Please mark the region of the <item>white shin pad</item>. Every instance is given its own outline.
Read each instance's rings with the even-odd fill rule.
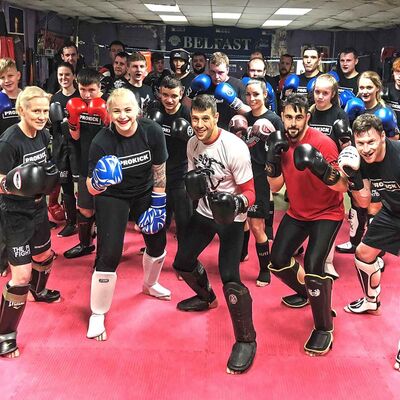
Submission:
[[[162,255],[158,257],[152,257],[148,255],[146,250],[143,255],[143,267],[144,275],[143,292],[154,297],[162,299],[171,300],[171,291],[159,284],[158,281],[161,271],[166,255],[166,250]]]
[[[376,302],[381,291],[380,280],[380,269],[379,265],[378,260],[371,264],[366,263],[359,260],[359,259],[355,258],[355,264],[365,296],[366,296],[367,300],[371,301]],[[375,274],[379,274],[379,281],[377,285],[373,286],[372,281]]]
[[[87,334],[87,338],[94,338],[99,336],[105,332],[104,320],[104,316],[110,309],[112,301],[117,278],[117,274],[114,272],[106,272],[94,271],[92,277],[91,293],[90,304],[92,312],[89,322],[89,326]]]

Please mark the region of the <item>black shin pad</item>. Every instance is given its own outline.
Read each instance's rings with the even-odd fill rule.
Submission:
[[[245,372],[252,364],[256,353],[257,344],[256,343],[256,333],[253,325],[252,314],[252,299],[246,286],[240,283],[233,282],[229,282],[224,285],[223,290],[230,314],[233,326],[236,342],[233,347],[227,365],[230,370],[239,373]]]
[[[29,289],[29,285],[13,286],[10,287],[7,283],[3,291],[2,299],[0,309],[0,355],[5,355],[18,349],[16,339],[17,329],[26,305],[26,301]]]
[[[46,285],[50,274],[53,263],[54,257],[54,252],[49,258],[41,262],[32,261],[32,274],[30,282],[30,291],[35,300],[35,301],[51,303],[57,301],[60,297],[60,292],[56,290],[52,290],[46,289]]]

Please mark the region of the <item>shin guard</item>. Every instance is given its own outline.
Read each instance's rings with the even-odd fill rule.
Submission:
[[[368,218],[368,213],[366,208],[356,207],[353,205],[349,212],[350,234],[350,241],[353,246],[358,246],[364,234],[364,233]]]
[[[245,230],[244,232],[243,243],[242,248],[240,262],[244,261],[248,259],[248,246],[250,235],[250,230]]]
[[[37,262],[32,260],[32,273],[30,283],[30,291],[35,300],[39,302],[45,302],[50,303],[58,301],[60,298],[60,292],[56,290],[50,290],[46,288],[46,286],[51,270],[53,264],[54,256],[54,251],[51,256],[47,259],[41,262]]]
[[[257,347],[256,342],[256,333],[253,325],[252,312],[252,299],[246,286],[240,283],[234,282],[228,282],[223,287],[224,294],[230,314],[233,326],[236,342],[233,347],[227,366],[229,370],[235,373],[241,373],[246,371],[251,365],[254,359]]]
[[[24,311],[29,290],[29,285],[13,286],[6,284],[3,291],[2,299],[0,309],[0,355],[5,355],[13,352],[18,349],[16,339],[17,329],[21,318]]]
[[[111,306],[117,278],[117,274],[114,272],[106,272],[94,271],[92,277],[90,303],[92,314],[90,318],[87,334],[87,338],[95,338],[101,335],[105,332],[104,321],[104,316],[109,310]]]
[[[273,274],[288,286],[296,292],[296,296],[305,301],[298,303],[301,305],[296,305],[297,303],[286,302],[285,299],[287,297],[282,298],[283,302],[290,307],[302,307],[307,304],[308,304],[306,288],[304,284],[304,270],[298,262],[293,258],[291,258],[290,265],[285,267],[278,269],[274,267],[270,264],[269,268]]]
[[[176,270],[183,279],[196,294],[197,295],[182,301],[177,304],[177,308],[182,311],[203,311],[208,309],[217,307],[218,303],[214,292],[212,289],[208,279],[207,274],[202,264],[199,261],[196,268],[190,272],[180,270]]]
[[[77,216],[76,201],[75,196],[74,196],[70,194],[64,194],[62,195],[63,199],[64,209],[65,209],[66,215],[67,224],[75,225],[77,222]]]
[[[256,249],[259,262],[259,266],[260,270],[259,274],[257,278],[256,284],[261,287],[266,286],[270,283],[271,280],[270,271],[268,267],[270,263],[270,259],[269,244],[268,240],[263,243],[256,243]]]
[[[318,275],[310,274],[305,274],[305,284],[307,289],[308,295],[312,310],[314,322],[314,329],[304,346],[304,349],[311,354],[322,355],[328,352],[332,346],[333,338],[333,317],[331,304],[332,294],[332,287],[333,279],[327,276],[323,277]]]
[[[144,293],[157,298],[165,300],[171,300],[171,292],[158,283],[159,278],[163,265],[165,258],[166,254],[165,250],[161,256],[157,257],[152,257],[147,254],[146,250],[143,255],[143,264],[144,276],[143,291]]]

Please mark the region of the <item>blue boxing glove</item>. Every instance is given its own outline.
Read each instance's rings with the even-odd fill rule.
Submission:
[[[211,85],[211,79],[209,75],[205,74],[200,74],[193,79],[190,86],[187,90],[186,92],[186,96],[192,99],[193,98],[197,95],[201,93],[203,93],[207,91]]]
[[[285,81],[283,85],[281,95],[281,99],[283,100],[292,92],[297,92],[298,86],[299,88],[300,79],[298,75],[294,74],[289,74],[285,80]]]
[[[355,97],[354,93],[350,90],[344,90],[339,94],[339,98],[340,106],[344,109],[347,104],[347,102],[351,99],[355,98]]]
[[[142,213],[137,222],[138,226],[144,234],[154,234],[160,231],[165,226],[166,218],[166,193],[152,192],[151,197],[151,205],[146,211]]]
[[[387,137],[392,137],[396,136],[399,132],[399,130],[397,124],[397,119],[395,114],[392,110],[391,108],[385,107],[374,112],[374,115],[381,119],[383,128]]]
[[[236,111],[240,110],[244,105],[243,101],[239,98],[237,96],[236,92],[232,86],[228,83],[224,82],[218,84],[215,89],[214,96],[217,99],[226,101],[230,107],[234,109]]]
[[[336,81],[337,82],[339,82],[340,79],[338,73],[334,70],[330,70],[327,74],[331,75]]]
[[[316,79],[318,78],[314,77],[312,79],[311,78],[307,84],[306,89],[307,89],[307,93],[311,93],[313,92],[315,87],[316,81]]]
[[[364,102],[360,98],[354,97],[348,101],[344,109],[348,116],[350,121],[354,121],[358,116],[364,113],[366,108]]]
[[[109,186],[119,184],[122,180],[122,164],[116,156],[112,155],[106,155],[101,158],[97,163],[93,171],[91,182],[93,188],[98,191],[103,191]]]
[[[267,92],[267,99],[269,107],[271,111],[276,112],[276,97],[275,92],[272,86],[269,82],[266,82]]]
[[[7,95],[6,93],[0,92],[0,113],[2,113],[5,111],[7,111],[12,110],[13,106],[11,101]]]
[[[248,76],[246,76],[241,79],[241,80],[244,85],[247,86],[250,81],[252,80],[252,78]]]

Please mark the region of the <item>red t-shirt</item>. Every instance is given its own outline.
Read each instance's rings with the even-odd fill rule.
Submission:
[[[282,170],[285,182],[290,205],[287,212],[289,216],[299,220],[310,221],[325,219],[338,221],[344,219],[344,212],[343,197],[342,193],[331,189],[325,184],[308,169],[301,171],[297,170],[294,164],[294,158],[293,154],[296,147],[300,144],[308,143],[321,152],[325,159],[330,163],[337,166],[338,151],[335,143],[328,137],[316,129],[309,127],[301,141],[295,144],[291,144],[288,151],[282,154]]]

